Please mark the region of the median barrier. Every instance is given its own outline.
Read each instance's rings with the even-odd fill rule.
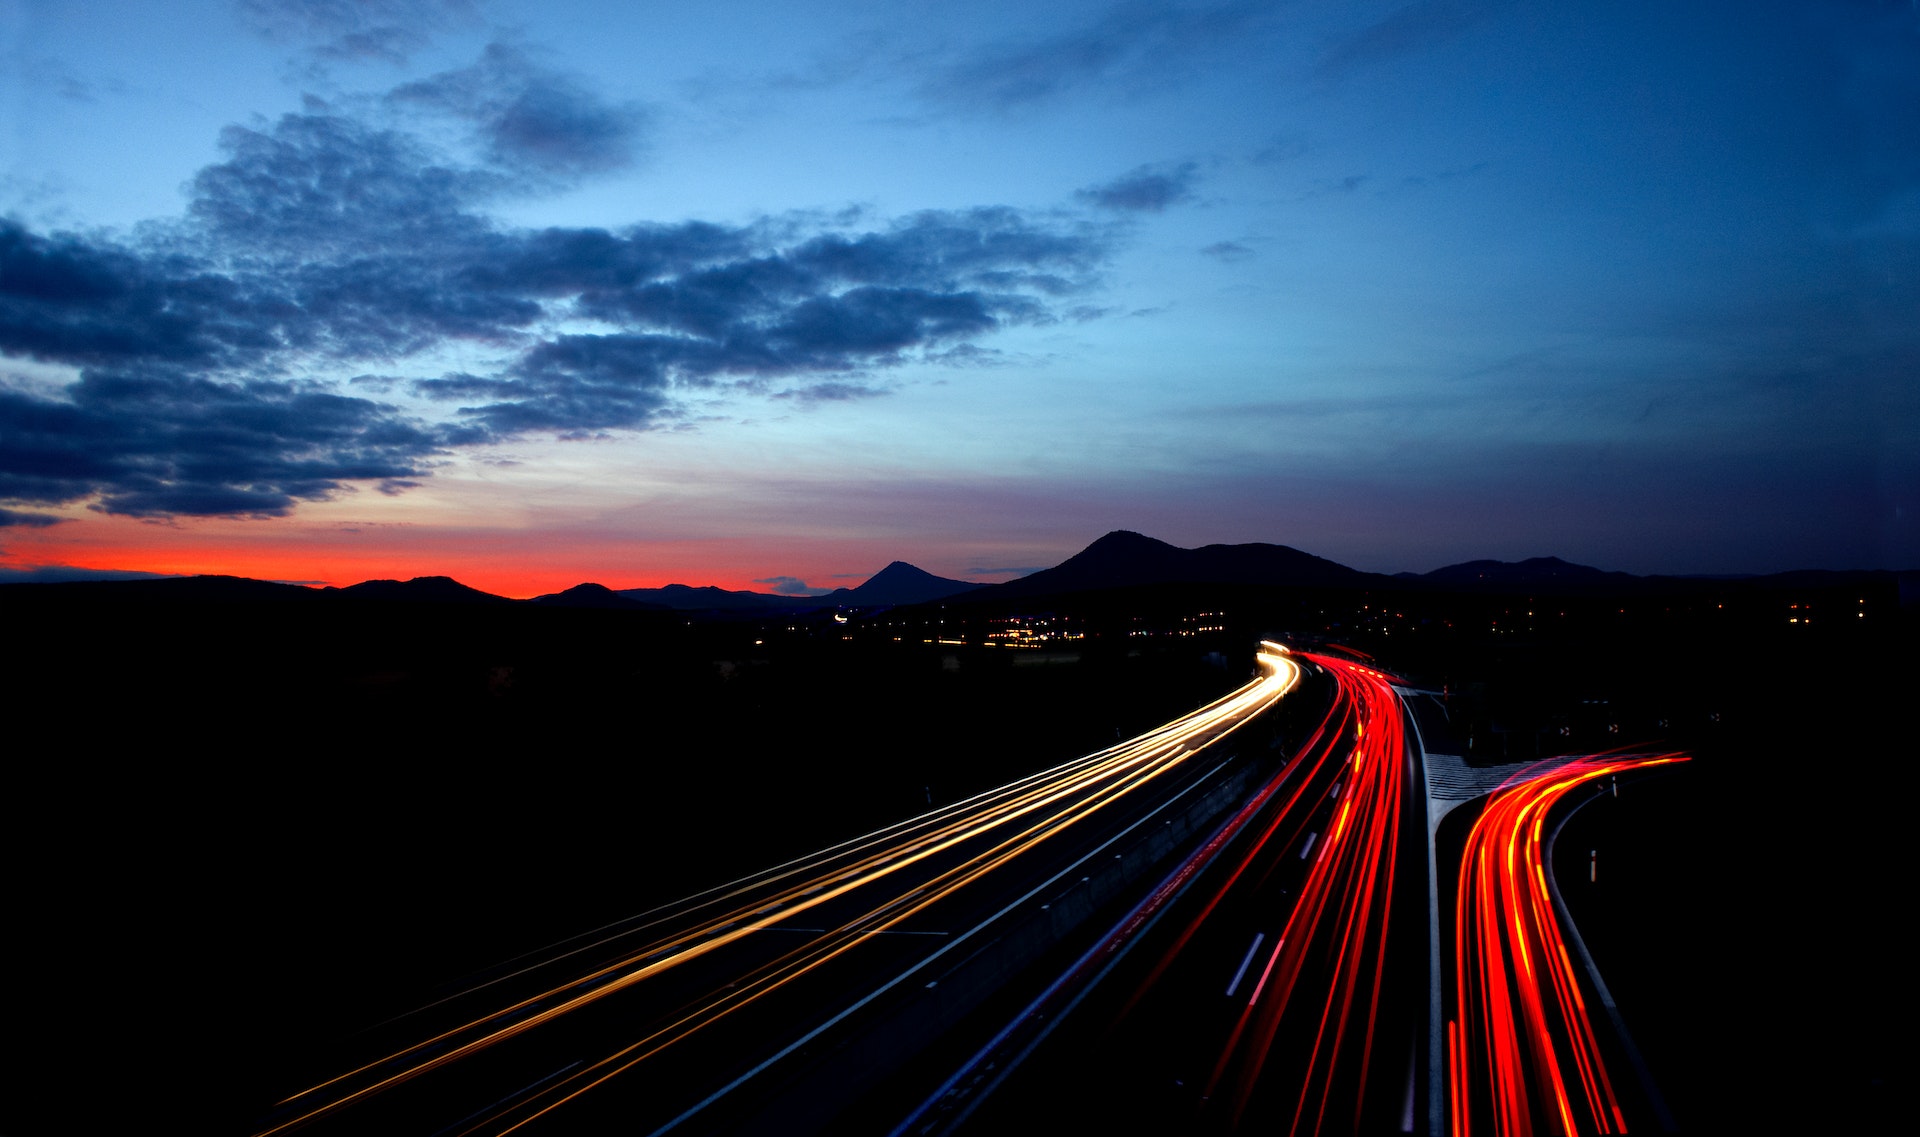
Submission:
[[[978,933],[979,943],[958,946],[950,960],[942,959],[795,1056],[778,1089],[732,1131],[747,1134],[808,1134],[822,1131],[863,1094],[900,1069],[1102,912],[1109,914],[1123,901],[1138,897],[1140,884],[1165,868],[1183,848],[1210,832],[1223,815],[1253,792],[1273,759],[1262,747],[1257,757],[1229,757],[1211,774],[1183,792],[1182,798],[1112,843],[1086,856],[1058,879],[998,915]]]

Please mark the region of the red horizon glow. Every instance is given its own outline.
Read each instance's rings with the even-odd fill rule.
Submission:
[[[488,593],[519,599],[556,593],[588,581],[616,589],[655,588],[674,583],[773,594],[773,577],[795,577],[821,590],[858,586],[893,560],[904,559],[936,575],[994,583],[1019,574],[968,574],[968,561],[998,555],[961,541],[943,548],[907,550],[880,538],[740,538],[650,539],[565,531],[476,529],[399,525],[362,527],[343,538],[340,528],[236,521],[173,525],[107,517],[76,526],[10,532],[0,565],[21,570],[52,566],[98,571],[135,571],[177,575],[225,575],[339,588],[369,580],[443,576]]]

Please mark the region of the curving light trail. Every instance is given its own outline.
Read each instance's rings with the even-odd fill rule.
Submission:
[[[1258,977],[1216,1063],[1205,1094],[1211,1106],[1220,1094],[1229,1128],[1238,1124],[1258,1088],[1291,1103],[1275,1112],[1292,1133],[1359,1128],[1380,1011],[1384,958],[1406,780],[1403,718],[1390,675],[1331,655],[1303,655],[1334,678],[1337,693],[1318,734],[1293,762],[1310,764],[1290,799],[1277,811],[1221,890],[1232,888],[1246,870],[1270,855],[1268,840],[1284,832],[1281,846],[1314,860],[1272,948],[1257,958]],[[1276,1078],[1264,1068],[1283,1029],[1307,1045],[1289,1048],[1305,1061]],[[1339,802],[1324,833],[1297,840],[1325,793]],[[1348,747],[1316,745],[1351,738]]]
[[[1682,753],[1601,755],[1553,760],[1525,768],[1492,795],[1467,837],[1456,899],[1453,981],[1459,1011],[1447,1024],[1446,1045],[1450,1133],[1458,1137],[1489,1126],[1498,1137],[1525,1137],[1534,1133],[1624,1133],[1627,1125],[1600,1051],[1547,884],[1542,832],[1549,813],[1576,788],[1615,774],[1688,760]]]
[[[1138,985],[1104,1045],[1118,1046],[1166,1017],[1166,1005],[1191,997],[1192,977],[1207,971],[1224,927],[1261,928],[1230,981],[1220,975],[1233,1009],[1202,1031],[1204,1086],[1188,1124],[1202,1133],[1252,1128],[1300,1133],[1358,1130],[1369,1102],[1381,1100],[1380,1086],[1399,1071],[1373,1061],[1384,1035],[1387,943],[1407,790],[1407,756],[1402,707],[1390,675],[1350,659],[1302,652],[1296,656],[1331,677],[1334,697],[1308,740],[1195,857],[1211,859],[1220,845],[1226,858],[1206,873],[1213,883]]]
[[[701,960],[722,979],[670,1013],[655,1017],[628,1042],[545,1080],[530,1092],[466,1120],[459,1132],[501,1134],[512,1131],[860,946],[944,899],[1023,868],[1022,858],[1090,820],[1106,815],[1258,716],[1298,684],[1302,670],[1283,647],[1264,641],[1257,656],[1260,677],[1211,704],[1133,739],[970,798],[597,930],[523,960],[511,971],[432,1005],[441,1009],[494,996],[500,1006],[459,1016],[457,1023],[286,1099],[260,1137],[295,1129],[339,1115],[345,1128],[355,1128],[349,1109],[369,1108],[384,1094]],[[728,949],[764,931],[802,932],[784,925],[803,913],[832,926],[812,930],[791,950],[730,965]]]

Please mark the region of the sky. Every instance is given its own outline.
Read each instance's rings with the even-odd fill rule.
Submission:
[[[1113,528],[1181,544],[1274,541],[1371,571],[1423,571],[1469,559],[1547,556],[1644,574],[1920,566],[1920,4],[1913,0],[1483,0],[1130,3],[714,2],[692,5],[499,0],[0,0],[0,579],[42,579],[79,569],[239,575],[330,584],[441,573],[504,595],[677,582],[800,593],[854,584],[896,558],[948,577],[998,582],[1058,562]]]

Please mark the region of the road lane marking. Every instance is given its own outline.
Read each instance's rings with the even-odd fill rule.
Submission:
[[[1053,887],[1057,882],[1175,806],[1200,786],[1211,784],[1214,777],[1227,763],[1222,762],[1209,769],[1170,798],[1087,854],[953,939],[945,946],[902,972],[830,1017],[651,1132],[649,1137],[657,1137],[674,1129],[862,1009],[917,973],[923,971],[985,929]]]
[[[1257,1003],[1272,970],[1279,957],[1284,944],[1284,936],[1276,945],[1249,1000],[1249,1006]]]
[[[1254,938],[1231,982],[1225,993],[1228,998],[1233,997],[1263,939],[1264,933],[1256,933]]]

